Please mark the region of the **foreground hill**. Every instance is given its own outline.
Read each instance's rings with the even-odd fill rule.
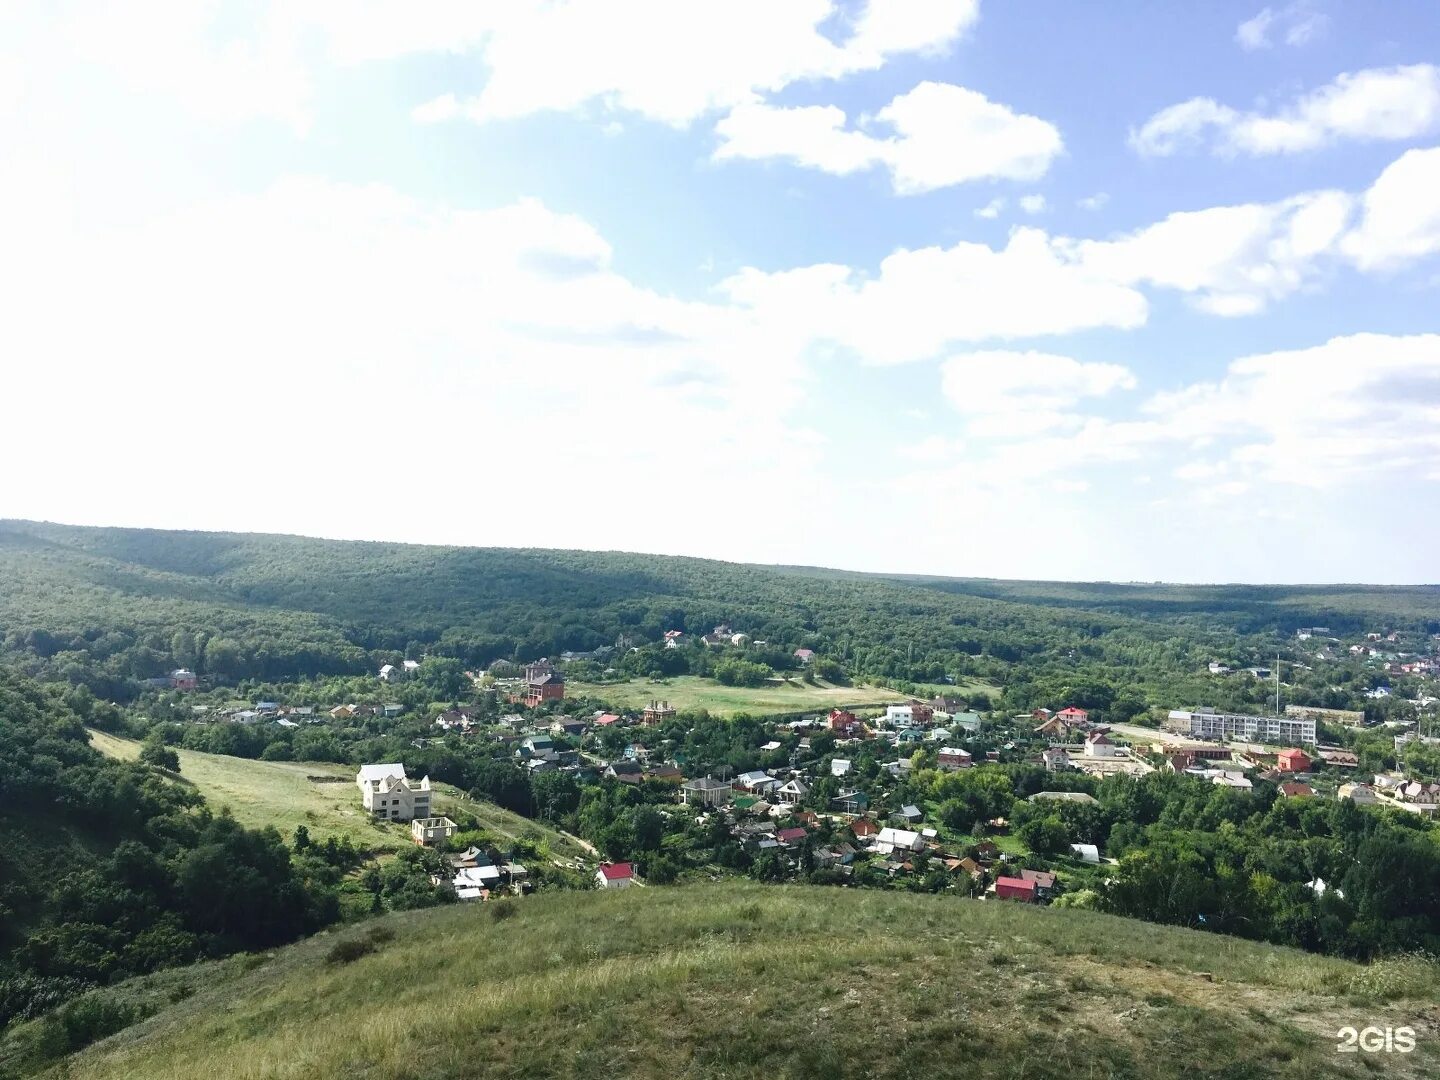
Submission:
[[[189,997],[69,1060],[62,1075],[82,1080],[365,1076],[374,1080],[526,1075],[766,1077],[975,1075],[1024,1077],[1205,1076],[1434,1076],[1440,1067],[1440,1012],[1434,1003],[1434,967],[1403,961],[1367,966],[1082,911],[815,887],[770,887],[736,884],[610,893],[555,893],[515,902],[396,915],[315,938],[261,958],[163,974],[148,999]],[[1412,1053],[1337,1053],[1339,1028],[1412,1026],[1417,1046]],[[340,942],[373,942],[374,950],[345,964],[334,957]],[[98,995],[147,1000],[143,980]],[[7,1053],[38,1038],[33,1026],[11,1034]]]

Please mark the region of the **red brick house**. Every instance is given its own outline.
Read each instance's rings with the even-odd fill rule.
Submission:
[[[848,711],[837,709],[833,709],[828,716],[829,728],[838,735],[849,737],[859,734],[862,729],[862,724],[854,714]]]
[[[1277,756],[1278,767],[1282,772],[1298,773],[1308,771],[1312,765],[1312,760],[1301,749],[1287,749],[1279,752]]]
[[[1056,715],[1063,721],[1068,724],[1084,723],[1088,721],[1088,712],[1089,711],[1072,706],[1064,708]]]
[[[877,835],[881,827],[872,819],[865,817],[859,817],[850,822],[850,829],[857,838],[862,838]]]
[[[1035,902],[1037,891],[1037,886],[1035,882],[1017,878],[1001,876],[996,879],[995,890],[997,898],[1014,900],[1030,903]]]
[[[534,677],[527,677],[527,688],[522,702],[529,707],[536,707],[547,701],[560,700],[564,698],[564,677],[552,671],[544,674],[537,673]]]
[[[972,756],[966,751],[960,748],[944,747],[938,751],[937,760],[939,768],[954,770],[970,768],[972,764]]]

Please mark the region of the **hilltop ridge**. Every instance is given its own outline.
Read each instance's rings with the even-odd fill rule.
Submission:
[[[591,894],[556,893],[505,904],[404,913],[324,934],[273,953],[150,977],[190,996],[69,1060],[65,1076],[83,1080],[364,1076],[378,1080],[526,1075],[725,1076],[1357,1076],[1382,1063],[1388,1076],[1420,1078],[1440,1067],[1440,1013],[1428,995],[1433,969],[1404,959],[1368,966],[1076,910],[824,888],[728,884]],[[1376,1060],[1336,1052],[1338,1029],[1348,1026],[1414,1027],[1417,1049]],[[12,1062],[43,1020],[15,1032],[4,1046]],[[336,959],[344,942],[360,943],[350,963]],[[137,993],[134,983],[98,994]]]

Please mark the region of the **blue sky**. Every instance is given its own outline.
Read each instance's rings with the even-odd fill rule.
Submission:
[[[93,3],[16,3],[0,14],[0,279],[11,314],[0,326],[10,436],[33,456],[0,482],[0,514],[86,523],[282,531],[369,539],[614,548],[908,572],[1123,580],[1432,581],[1440,462],[1440,23],[1430,3],[1005,4],[970,0],[630,0],[515,3],[153,2],[114,11]]]

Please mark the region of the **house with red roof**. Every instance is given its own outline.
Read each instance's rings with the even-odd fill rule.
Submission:
[[[810,664],[814,659],[816,654],[813,650],[806,648],[797,648],[793,654],[796,659],[803,664]]]
[[[857,838],[862,838],[877,835],[881,827],[872,819],[865,817],[858,817],[850,822],[850,829]]]
[[[617,714],[605,713],[598,716],[594,722],[596,727],[608,727],[619,723],[621,718]]]
[[[1314,796],[1315,792],[1308,784],[1296,782],[1287,782],[1279,785],[1280,794],[1284,797],[1303,797]]]
[[[863,727],[859,719],[852,713],[846,710],[832,709],[828,716],[829,728],[838,735],[849,737],[859,734]]]
[[[1299,749],[1284,749],[1277,754],[1277,765],[1282,772],[1299,773],[1308,771],[1312,765],[1312,761],[1304,751]]]
[[[628,862],[621,863],[603,863],[596,872],[595,877],[597,888],[606,889],[613,889],[626,888],[630,886],[634,876],[632,864]]]
[[[775,834],[775,839],[781,843],[787,845],[800,843],[808,836],[807,829],[796,827],[778,830]]]
[[[1064,721],[1071,724],[1078,723],[1083,723],[1088,721],[1088,711],[1077,707],[1070,706],[1061,710],[1056,715]]]
[[[1037,893],[1037,882],[1017,878],[1001,876],[997,878],[995,885],[996,898],[1016,900],[1021,902],[1034,903]]]

